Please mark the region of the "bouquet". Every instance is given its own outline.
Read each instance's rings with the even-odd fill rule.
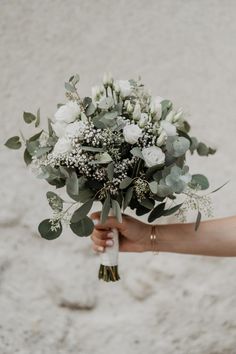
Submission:
[[[196,151],[201,156],[207,156],[215,153],[215,150],[190,135],[190,124],[185,120],[183,111],[175,109],[171,101],[158,96],[152,96],[142,83],[140,77],[136,80],[116,80],[109,74],[105,74],[101,85],[92,87],[91,97],[81,98],[78,91],[79,75],[75,74],[65,84],[67,103],[59,104],[53,120],[48,119],[48,130],[43,129],[27,139],[22,135],[9,138],[5,144],[8,148],[17,149],[24,145],[24,161],[34,172],[38,178],[44,179],[57,189],[65,188],[71,200],[67,201],[53,191],[47,192],[48,203],[52,209],[52,216],[40,223],[38,229],[41,236],[49,241],[61,236],[63,226],[68,224],[74,234],[82,237],[91,235],[94,225],[88,215],[95,201],[102,202],[101,223],[104,223],[109,215],[114,215],[121,224],[122,220],[122,211],[129,207],[135,211],[137,216],[148,214],[148,222],[152,222],[161,217],[177,213],[180,218],[184,218],[185,211],[191,208],[197,210],[196,229],[199,225],[202,212],[210,213],[210,204],[206,195],[202,195],[200,191],[209,188],[208,178],[201,174],[191,174],[186,163],[187,151],[192,154]],[[99,278],[109,282],[119,280],[118,267],[118,231],[115,231],[114,246],[106,250],[101,256],[101,263],[99,271]],[[34,125],[37,130],[40,125],[40,110],[35,114],[24,112],[23,117],[25,123]]]

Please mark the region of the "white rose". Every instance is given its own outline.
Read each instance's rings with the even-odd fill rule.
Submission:
[[[70,123],[74,122],[77,117],[79,116],[80,112],[81,112],[80,107],[77,103],[73,101],[69,101],[69,102],[59,108],[55,114],[55,117],[56,121],[64,122],[66,123]]]
[[[160,146],[164,145],[167,139],[167,136],[165,131],[163,129],[162,131],[158,137],[156,141],[156,145],[159,146]]]
[[[58,155],[66,153],[71,151],[72,147],[70,140],[68,138],[62,137],[61,139],[60,137],[54,147],[53,152],[54,154]]]
[[[142,150],[142,154],[144,159],[147,166],[150,167],[157,165],[162,164],[165,162],[165,155],[162,150],[158,147],[157,146],[153,146],[151,147],[145,148]]]
[[[118,84],[120,89],[120,92],[122,97],[126,97],[131,95],[132,89],[129,81],[127,80],[119,80],[115,82],[119,83]]]
[[[135,144],[142,135],[142,130],[138,125],[134,124],[129,124],[124,127],[123,132],[126,143],[127,142],[131,144]]]
[[[161,121],[161,127],[165,132],[167,136],[176,136],[177,132],[175,125],[174,125],[167,121]]]
[[[77,138],[82,139],[84,135],[84,131],[86,127],[86,124],[84,122],[80,121],[76,121],[76,122],[68,124],[65,130],[65,132],[66,136],[71,137],[79,137]]]
[[[52,123],[52,127],[54,131],[59,138],[64,136],[65,134],[65,130],[67,125],[68,124],[62,121],[63,122],[56,121],[58,122]]]

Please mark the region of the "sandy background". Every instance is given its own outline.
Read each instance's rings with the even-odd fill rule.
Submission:
[[[235,259],[230,259],[163,254],[157,257],[150,254],[120,256],[120,272],[123,280],[116,284],[106,284],[97,282],[98,257],[92,253],[90,239],[78,239],[69,232],[53,243],[40,239],[37,234],[37,224],[50,213],[45,196],[48,186],[31,176],[24,166],[20,152],[7,151],[2,145],[8,137],[18,132],[18,127],[25,128],[22,122],[22,110],[35,111],[40,106],[44,120],[55,112],[56,103],[64,100],[64,80],[77,71],[81,76],[81,93],[86,94],[91,86],[97,83],[104,71],[111,70],[118,79],[142,76],[144,82],[157,94],[172,99],[188,113],[195,134],[218,147],[218,153],[209,159],[195,157],[191,159],[192,171],[206,173],[214,188],[230,179],[231,183],[214,197],[215,218],[236,214],[236,169],[235,165],[236,131],[236,48],[235,44],[236,26],[236,4],[235,0],[215,1],[206,0],[144,1],[105,0],[91,1],[0,0],[0,79],[1,97],[0,162],[1,166],[0,251],[0,354],[59,354],[63,353],[100,354],[116,353],[145,354],[236,354],[236,304]]]

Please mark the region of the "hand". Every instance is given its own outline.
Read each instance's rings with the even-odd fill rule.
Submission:
[[[119,233],[119,250],[122,252],[138,252],[151,251],[150,243],[151,225],[146,224],[130,216],[123,214],[122,217],[122,223],[119,223],[115,217],[109,216],[104,224],[100,224],[100,212],[96,212],[90,215],[95,224],[95,227],[91,236],[93,243],[93,249],[99,252],[103,252],[105,248],[113,245],[112,237],[113,235],[111,231],[112,228],[116,228]]]

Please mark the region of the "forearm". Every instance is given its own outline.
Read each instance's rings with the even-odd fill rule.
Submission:
[[[236,216],[222,219],[205,221],[201,222],[199,229],[195,232],[194,228],[194,224],[190,223],[186,224],[175,224],[161,225],[157,226],[158,236],[157,234],[158,242],[158,247],[161,252],[170,252],[214,256],[231,257],[236,256]]]

